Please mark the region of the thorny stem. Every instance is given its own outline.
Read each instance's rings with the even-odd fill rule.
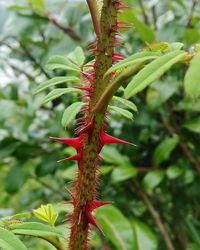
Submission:
[[[141,188],[138,184],[139,183],[134,182],[134,191],[136,190],[138,195],[142,198],[143,201],[150,213],[152,217],[162,236],[165,243],[166,247],[167,250],[175,250],[175,247],[174,247],[169,234],[160,216],[160,215],[153,205],[149,197],[148,196]]]
[[[84,250],[88,249],[87,240],[88,242],[89,221],[88,214],[88,208],[97,198],[96,196],[97,180],[98,163],[100,144],[100,134],[103,122],[104,122],[104,114],[99,114],[97,113],[91,114],[91,112],[107,85],[109,84],[110,78],[103,78],[106,71],[112,66],[113,46],[115,37],[115,33],[110,30],[113,27],[117,25],[117,12],[114,1],[108,0],[104,0],[100,20],[100,26],[101,34],[97,38],[96,54],[95,58],[94,77],[92,84],[92,91],[87,111],[84,116],[86,122],[94,121],[93,128],[88,135],[84,133],[82,157],[78,164],[79,168],[78,174],[75,186],[72,191],[75,196],[74,209],[71,219],[72,223],[69,244],[69,250]]]

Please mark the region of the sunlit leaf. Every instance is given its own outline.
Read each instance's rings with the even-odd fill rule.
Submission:
[[[170,155],[177,145],[179,141],[179,139],[177,135],[172,136],[174,137],[168,138],[167,138],[160,143],[156,148],[154,152],[153,159],[156,164],[159,164],[164,161],[168,159]]]
[[[112,72],[125,67],[133,65],[133,64],[142,63],[146,61],[158,58],[160,55],[161,54],[156,52],[152,52],[142,51],[144,52],[140,52],[136,53],[121,61],[112,66],[105,74],[105,76],[111,73]]]
[[[41,220],[46,222],[52,226],[54,226],[55,223],[57,219],[58,215],[57,211],[56,213],[52,205],[50,204],[46,204],[48,205],[41,205],[41,207],[37,209],[36,208],[33,212],[35,216]]]
[[[46,67],[48,70],[63,69],[68,70],[75,71],[79,72],[80,71],[80,67],[79,67],[75,64],[69,59],[67,57],[61,56],[52,56],[48,61],[46,65]]]
[[[134,220],[132,224],[133,225],[134,235],[134,247],[131,249],[138,250],[157,250],[158,245],[158,241],[156,235],[148,225],[140,221],[136,220]]]
[[[129,161],[128,157],[122,154],[120,154],[118,150],[114,147],[105,145],[102,150],[101,153],[101,154],[103,158],[106,162],[111,163],[115,165],[127,165],[125,164],[130,162]]]
[[[112,101],[121,103],[122,104],[128,108],[136,112],[138,111],[137,107],[133,102],[117,96],[113,96],[112,99]]]
[[[131,166],[120,166],[122,167],[117,167],[113,169],[111,176],[111,180],[113,183],[117,183],[123,181],[134,178],[137,174],[137,169]]]
[[[131,250],[133,246],[134,242],[133,239],[133,232],[132,227],[128,219],[126,219],[122,213],[116,208],[114,206],[108,205],[97,209],[96,213],[96,217],[99,224],[104,232],[106,236],[112,243],[114,245],[116,250]]]
[[[171,67],[178,62],[179,62],[187,55],[184,51],[176,50],[162,56],[147,65],[141,70],[139,72],[131,81],[128,85],[125,90],[125,96],[127,99],[131,97],[145,88],[150,84],[159,78]]]
[[[81,109],[83,104],[82,102],[76,102],[72,104],[66,108],[63,114],[62,118],[61,123],[64,128],[68,127],[73,121]]]
[[[116,106],[109,105],[108,108],[108,110],[112,110],[116,112],[116,114],[119,114],[123,116],[128,119],[133,120],[133,114],[130,112],[124,109],[120,108]]]
[[[179,167],[181,166],[176,165],[172,165],[170,166],[169,166],[166,172],[168,178],[171,179],[175,179],[179,177],[179,176],[183,174],[183,168]]]
[[[147,173],[143,179],[142,184],[145,190],[148,191],[152,190],[154,188],[160,184],[163,180],[165,176],[165,172],[162,170],[153,170],[148,173]]]
[[[65,94],[76,93],[82,93],[82,90],[80,90],[76,88],[59,88],[52,90],[49,94],[45,96],[42,102],[42,104],[44,104],[57,98]]]
[[[22,222],[24,223],[15,224],[11,225],[10,228],[11,231],[16,234],[22,235],[26,235],[42,237],[50,236],[59,237],[63,237],[61,231],[56,228],[42,223],[34,222]]]
[[[44,0],[25,0],[30,3],[31,7],[36,11],[43,12],[45,11],[45,4]]]
[[[200,53],[199,53],[191,60],[189,68],[186,73],[184,80],[184,89],[186,93],[187,96],[191,98],[196,98],[200,96]]]
[[[76,47],[74,51],[69,54],[68,57],[69,58],[76,64],[79,66],[82,66],[85,60],[85,58],[83,50],[81,47]]]
[[[124,12],[120,18],[124,21],[125,21],[133,25],[134,29],[135,28],[139,35],[142,40],[146,43],[146,42],[150,43],[154,42],[156,37],[155,38],[155,33],[153,29],[149,26],[147,25],[136,16],[134,10],[126,10],[128,11],[124,11]]]
[[[5,229],[0,227],[0,247],[1,249],[10,250],[27,250],[26,246],[21,242],[17,236],[16,236],[11,232]]]
[[[60,76],[62,77],[55,77],[46,81],[42,83],[38,86],[35,89],[33,93],[36,94],[52,86],[57,85],[63,83],[74,82],[78,82],[81,80],[77,77],[73,76],[62,76],[64,77]]]
[[[192,132],[199,133],[200,133],[200,118],[195,118],[197,119],[194,119],[185,123],[184,124],[183,126],[187,129]]]

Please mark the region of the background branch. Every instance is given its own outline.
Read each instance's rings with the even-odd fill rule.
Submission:
[[[148,16],[147,16],[144,5],[142,0],[138,0],[142,13],[144,22],[146,23],[144,24],[149,24]]]
[[[178,134],[180,138],[180,134],[181,134],[172,110],[169,104],[168,103],[165,105],[168,112],[172,122],[172,125],[168,122],[162,118],[161,119],[162,124],[163,126],[170,135]],[[193,156],[193,154],[185,142],[181,141],[180,141],[179,145],[182,151],[187,157],[189,161],[193,164],[196,170],[199,177],[200,177],[200,164],[198,160]]]
[[[166,247],[167,250],[175,250],[175,247],[174,247],[171,239],[166,227],[165,226],[160,216],[160,215],[153,205],[149,197],[148,196],[139,185],[137,182],[134,182],[133,187],[134,187],[133,189],[134,193],[137,192],[137,193],[143,201],[150,213],[154,221],[162,236],[165,243]]]

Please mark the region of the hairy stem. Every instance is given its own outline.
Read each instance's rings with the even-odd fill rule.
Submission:
[[[113,80],[109,86],[106,89],[101,97],[98,101],[93,110],[93,112],[95,112],[104,113],[111,99],[117,91],[127,78],[134,75],[138,72],[141,67],[142,64],[140,62],[132,67],[127,69]]]
[[[104,114],[94,113],[93,115],[91,112],[107,85],[109,84],[110,78],[103,78],[104,74],[112,66],[113,47],[115,35],[109,28],[116,26],[117,22],[117,17],[116,2],[109,0],[104,0],[100,20],[100,34],[97,38],[96,54],[95,58],[94,77],[92,84],[91,82],[92,91],[86,112],[84,115],[85,122],[92,125],[89,131],[83,133],[82,154],[81,158],[78,163],[79,169],[75,186],[72,190],[74,199],[73,206],[74,204],[74,210],[71,218],[72,222],[69,244],[69,250],[83,250],[88,249],[87,240],[88,242],[88,234],[90,223],[98,227],[95,220],[92,216],[92,207],[96,201],[97,175],[99,157],[99,153],[101,149],[100,135],[104,119]]]

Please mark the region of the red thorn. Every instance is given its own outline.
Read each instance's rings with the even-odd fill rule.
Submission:
[[[120,61],[124,59],[125,57],[122,55],[117,53],[113,53],[112,59],[114,60],[112,61]]]
[[[86,209],[85,213],[87,217],[88,221],[88,223],[92,224],[94,226],[104,235],[103,231],[102,230],[97,223],[95,218],[92,214],[90,210]]]
[[[64,204],[71,205],[75,206],[75,201],[66,201],[68,202],[64,202]]]
[[[78,134],[87,133],[85,134],[90,134],[92,131],[94,126],[95,118],[92,118],[90,122],[84,127],[78,131]]]
[[[82,155],[83,154],[79,153],[77,155],[66,158],[62,159],[56,162],[60,162],[58,163],[65,161],[69,160],[69,161],[73,160],[77,160],[77,161],[81,159]]]
[[[67,190],[72,199],[72,201],[67,201],[63,203],[65,204],[69,204],[75,206],[76,202],[75,195],[73,194],[68,190]]]
[[[93,201],[91,206],[92,208],[92,210],[94,210],[100,207],[106,205],[108,205],[112,202],[95,201]]]
[[[99,155],[98,154],[98,159],[99,161],[103,161],[103,158]]]
[[[116,7],[118,11],[123,10],[128,8],[128,6],[123,4],[119,2],[117,3],[117,7]]]
[[[94,76],[94,72],[89,73],[87,72],[88,73],[85,72],[80,73],[91,83],[93,82]]]
[[[49,138],[59,142],[63,143],[72,147],[76,149],[80,149],[82,142],[82,138],[83,140],[82,136],[80,136],[76,138],[65,138],[49,137]]]
[[[101,134],[101,142],[103,145],[106,144],[125,144],[135,146],[135,145],[129,142],[127,142],[125,141],[112,136],[105,133],[105,132],[104,130]]]
[[[95,68],[96,66],[96,62],[94,61],[93,63],[84,65],[84,66],[81,67],[83,68],[91,68],[91,67]]]
[[[84,91],[92,92],[92,88],[90,87],[73,87]]]

